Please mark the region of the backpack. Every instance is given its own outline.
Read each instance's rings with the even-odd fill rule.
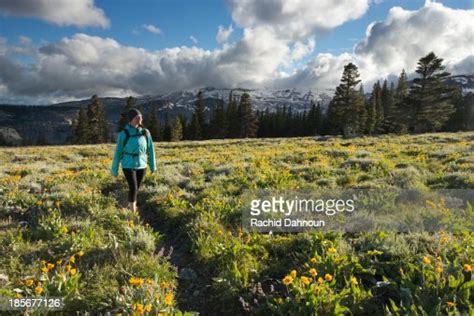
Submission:
[[[123,147],[124,149],[126,144],[127,144],[129,137],[140,137],[145,136],[146,138],[149,134],[149,133],[148,129],[144,128],[142,129],[142,133],[141,133],[134,135],[130,135],[128,129],[126,128],[124,128],[121,130],[125,132],[125,138],[122,149]]]

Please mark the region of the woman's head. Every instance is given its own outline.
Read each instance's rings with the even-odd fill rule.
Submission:
[[[127,112],[127,116],[128,120],[131,125],[140,125],[142,122],[142,118],[143,120],[142,114],[138,109],[132,108]]]

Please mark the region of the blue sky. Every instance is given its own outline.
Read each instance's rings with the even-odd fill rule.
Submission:
[[[336,1],[325,1],[334,14],[342,13],[341,22],[331,25],[333,16],[324,12],[315,15],[316,24],[309,19],[301,25],[297,25],[298,15],[288,18],[272,11],[271,1],[206,0],[201,1],[183,0],[75,0],[94,7],[95,12],[102,11],[102,22],[108,19],[109,25],[105,27],[89,22],[83,22],[87,10],[83,8],[76,13],[82,20],[75,24],[74,17],[62,19],[52,15],[54,10],[61,11],[60,4],[63,0],[52,0],[58,3],[56,7],[37,9],[19,9],[27,0],[17,0],[18,8],[13,8],[7,4],[0,4],[0,58],[3,52],[10,66],[24,72],[25,76],[38,77],[55,68],[42,69],[41,57],[51,58],[51,49],[46,53],[40,48],[49,45],[71,54],[75,53],[65,46],[72,44],[63,40],[77,38],[74,49],[83,49],[86,54],[91,45],[96,45],[98,50],[91,55],[106,54],[98,48],[110,37],[121,47],[113,51],[119,55],[129,46],[135,49],[131,56],[140,55],[139,48],[144,48],[151,63],[155,63],[158,55],[161,60],[155,71],[165,80],[173,80],[175,73],[167,74],[162,63],[174,63],[189,73],[189,79],[204,62],[213,68],[205,68],[206,73],[175,87],[184,89],[194,87],[198,83],[207,84],[206,80],[201,80],[216,69],[228,71],[225,78],[217,78],[215,82],[224,82],[228,85],[252,85],[267,84],[278,74],[289,77],[284,84],[320,88],[335,84],[333,76],[321,76],[321,69],[331,67],[340,72],[343,61],[349,60],[345,52],[361,63],[369,80],[379,76],[395,75],[400,67],[413,67],[413,62],[399,62],[395,54],[391,60],[392,66],[375,74],[370,64],[383,60],[384,53],[370,45],[371,41],[379,43],[378,34],[366,35],[366,29],[371,23],[379,22],[382,36],[403,31],[400,26],[384,24],[391,8],[402,7],[401,13],[396,13],[395,20],[403,20],[410,11],[420,21],[428,21],[426,28],[419,30],[433,36],[429,29],[438,26],[436,22],[426,19],[442,19],[440,35],[432,39],[434,47],[443,52],[442,44],[453,33],[446,29],[454,25],[464,30],[457,40],[471,36],[469,16],[473,17],[473,0],[455,0],[437,1],[440,5],[425,6],[425,0],[347,0],[337,7]],[[3,78],[3,88],[0,79],[0,94],[9,95],[13,99],[21,93],[32,96],[39,95],[69,98],[79,97],[82,93],[66,91],[69,87],[55,89],[50,87],[51,92],[43,93],[38,85],[27,91],[7,82],[10,78]],[[215,39],[219,25],[227,28],[232,24],[233,31],[224,42],[232,46],[234,51],[217,53],[224,46]],[[118,94],[130,91],[140,93],[133,83],[129,83],[119,88],[111,88],[114,84],[109,82],[102,90],[106,93]],[[421,38],[405,38],[398,45],[407,45],[407,51],[422,51]],[[453,64],[473,55],[463,41],[464,56],[446,56]],[[199,50],[180,49],[179,58],[172,53],[158,53],[168,48],[196,46]],[[142,79],[141,75],[149,70],[144,65],[140,73],[128,74],[127,80]],[[295,58],[292,52],[299,41],[306,51]],[[353,53],[353,46],[369,39],[369,44],[363,46],[358,55]],[[299,10],[309,10],[315,4],[308,0],[306,5],[300,5]],[[269,33],[260,27],[267,23],[276,25]],[[57,68],[75,67],[77,73],[78,64],[58,64]],[[234,64],[237,70],[244,70],[239,75],[227,70]],[[296,26],[299,33],[286,33],[285,27],[291,28]],[[244,29],[255,33],[254,37],[244,38]],[[313,35],[315,39],[315,47],[305,46]],[[244,55],[257,60],[252,64],[245,61]],[[350,16],[352,9],[361,11],[355,18]],[[65,16],[74,9],[63,7]],[[64,56],[68,60],[77,60],[77,56]],[[151,32],[146,29],[146,25],[160,32]],[[260,72],[258,76],[252,75],[251,69]],[[390,43],[385,42],[388,51],[391,55]],[[77,34],[85,34],[85,38],[78,39]],[[408,56],[400,56],[400,60],[408,60]],[[163,89],[175,89],[164,84]],[[195,61],[187,63],[185,58],[190,58]],[[267,48],[252,47],[261,44]],[[140,64],[138,57],[132,62]],[[371,60],[367,59],[369,55],[376,56]],[[20,66],[14,66],[15,61],[20,62]],[[304,33],[305,23],[309,32]],[[277,85],[283,85],[283,78]],[[209,57],[206,52],[216,55]],[[52,10],[46,15],[44,10]],[[266,17],[266,10],[271,13]],[[28,80],[27,85],[34,83]],[[109,58],[103,55],[99,58]]]

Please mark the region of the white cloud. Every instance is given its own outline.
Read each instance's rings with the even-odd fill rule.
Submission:
[[[357,56],[364,59],[366,66],[375,65],[377,69],[370,69],[379,75],[386,76],[392,73],[397,73],[403,68],[411,70],[415,68],[419,58],[433,51],[439,56],[445,59],[447,65],[452,66],[460,62],[468,56],[473,54],[474,30],[472,23],[474,19],[474,10],[463,10],[446,7],[440,3],[427,2],[425,6],[415,11],[405,10],[399,7],[391,8],[385,21],[373,23],[367,30],[368,36],[356,45],[354,51]]]
[[[35,17],[51,23],[63,26],[66,25],[73,25],[81,27],[88,26],[96,26],[106,28],[110,26],[110,22],[101,8],[95,7],[94,0],[76,0],[72,1],[66,0],[16,0],[14,1],[0,1],[0,14],[24,17]]]
[[[252,86],[275,74],[275,70],[289,54],[286,44],[273,38],[263,30],[245,30],[242,40],[231,45],[225,44],[223,48],[210,51],[195,47],[175,47],[151,52],[141,48],[123,46],[113,39],[79,34],[64,38],[60,41],[40,47],[36,57],[36,63],[31,66],[19,64],[4,56],[0,56],[0,83],[6,85],[10,94],[15,95],[37,96],[39,98],[68,96],[72,98],[84,98],[96,93],[100,95],[151,94],[167,92],[182,89],[189,89],[209,85],[226,87],[245,86]]]
[[[341,0],[337,1],[329,0],[310,1],[304,0],[262,0],[258,1],[250,0],[228,0],[230,6],[232,11],[232,17],[235,22],[241,26],[247,28],[259,26],[266,26],[272,28],[277,35],[283,38],[293,40],[300,40],[304,39],[308,36],[318,32],[323,32],[334,28],[350,20],[356,19],[362,16],[367,10],[369,6],[369,0]]]
[[[218,32],[216,36],[216,39],[219,44],[221,44],[227,41],[231,34],[232,34],[233,30],[232,24],[231,23],[227,29],[224,26],[220,25],[219,24],[218,31]]]
[[[299,60],[311,53],[314,50],[315,46],[315,39],[314,37],[310,37],[309,39],[308,37],[306,44],[300,41],[295,42],[293,46],[292,53],[292,59],[295,60]]]
[[[471,24],[474,19],[474,10],[465,10],[449,8],[440,3],[427,2],[421,9],[411,11],[396,7],[390,10],[385,20],[371,23],[367,28],[366,37],[355,44],[353,53],[337,55],[329,54],[319,54],[302,69],[284,81],[275,81],[279,85],[297,85],[317,89],[334,88],[339,82],[343,69],[344,64],[350,61],[356,64],[366,87],[370,88],[374,81],[391,76],[398,76],[403,68],[409,73],[413,73],[420,58],[432,51],[439,57],[443,58],[448,70],[454,74],[474,72],[473,66],[474,54],[473,48],[474,38],[474,29]]]
[[[21,35],[20,34],[19,39],[20,44],[22,44],[26,45],[31,43],[32,42],[30,38],[26,36]]]
[[[198,40],[192,35],[191,34],[190,39],[194,44],[197,44],[198,42]]]
[[[317,33],[356,16],[354,12],[346,12],[338,3],[331,7],[326,2],[326,17],[327,25],[323,26],[323,20],[314,13],[302,13],[302,18],[295,14],[302,0],[282,3],[275,0],[264,0],[253,4],[243,0],[242,4],[232,3],[234,20],[244,27],[241,38],[234,42],[223,41],[221,46],[213,50],[184,46],[151,51],[137,47],[125,46],[113,39],[87,35],[80,33],[40,47],[25,43],[16,47],[34,47],[27,52],[35,59],[32,64],[22,64],[9,57],[15,53],[16,46],[9,46],[5,39],[0,37],[0,85],[3,99],[33,98],[33,100],[59,100],[89,97],[93,94],[116,96],[134,94],[154,94],[205,86],[228,87],[276,87],[281,88],[294,87],[317,90],[334,89],[339,82],[345,63],[354,62],[358,68],[367,91],[370,87],[371,81],[391,75],[398,75],[402,68],[412,73],[418,59],[432,50],[441,57],[453,72],[471,72],[474,58],[472,50],[473,32],[471,25],[474,10],[455,10],[438,3],[428,3],[418,10],[410,11],[399,8],[392,8],[385,20],[372,23],[367,29],[366,37],[355,44],[353,53],[333,54],[318,54],[301,68],[295,70],[295,65],[315,51]],[[351,2],[350,8],[361,13],[365,8],[362,2]],[[245,5],[261,10],[253,13]],[[316,6],[311,1],[307,9]],[[270,7],[263,11],[263,3]],[[280,10],[274,8],[279,2]],[[308,14],[316,19],[310,20]]]
[[[141,26],[149,32],[155,34],[161,34],[162,32],[159,28],[154,25],[150,24],[144,24]]]

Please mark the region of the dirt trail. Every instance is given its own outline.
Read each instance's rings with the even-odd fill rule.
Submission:
[[[183,311],[194,311],[198,312],[202,315],[214,315],[221,314],[216,311],[212,311],[212,302],[208,301],[212,280],[209,275],[205,271],[205,267],[197,263],[190,250],[192,241],[187,233],[186,224],[193,219],[188,215],[184,215],[171,219],[166,217],[166,212],[162,212],[153,205],[147,200],[152,197],[143,192],[139,192],[137,205],[140,216],[144,223],[147,223],[162,236],[161,241],[157,246],[156,252],[161,252],[165,255],[171,254],[169,260],[176,268],[178,273],[178,283],[176,297],[179,309]],[[117,207],[128,208],[128,203],[127,194],[128,188],[123,181],[118,180],[110,187],[103,190],[104,195],[113,195],[117,202]]]

